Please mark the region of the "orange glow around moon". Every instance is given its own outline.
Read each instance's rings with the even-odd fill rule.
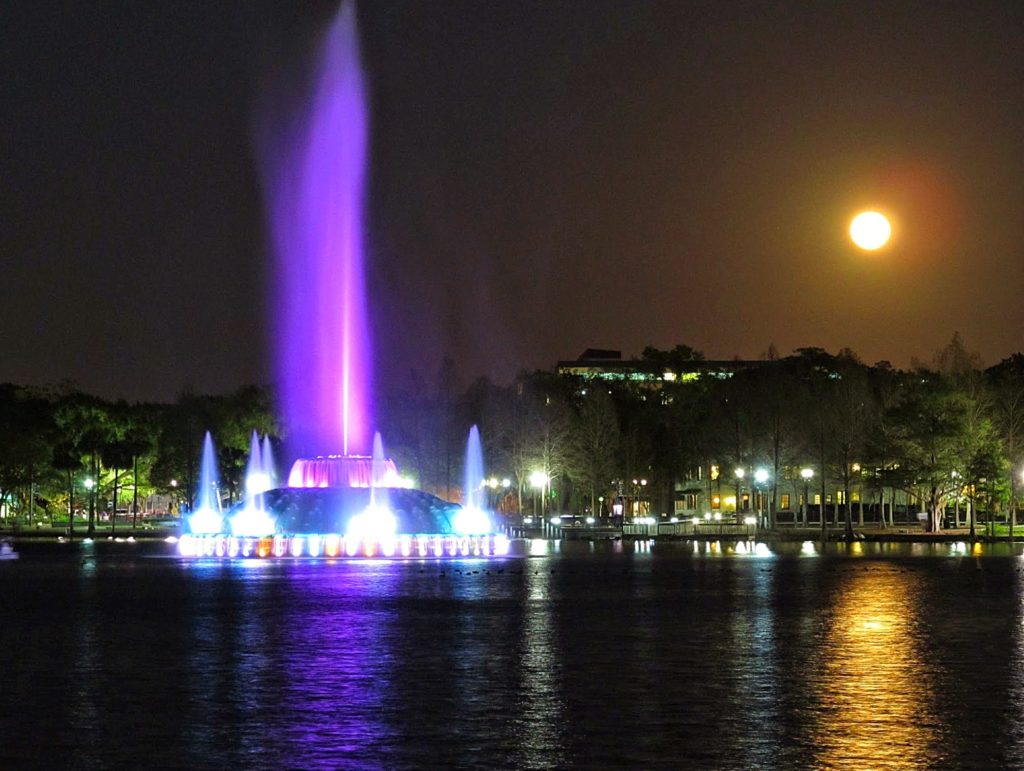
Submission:
[[[858,214],[851,222],[849,231],[852,241],[863,250],[873,251],[881,248],[889,241],[892,231],[891,225],[886,217],[877,211],[866,211]]]

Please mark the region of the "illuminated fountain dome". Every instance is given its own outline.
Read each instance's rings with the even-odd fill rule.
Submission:
[[[179,548],[182,555],[193,557],[382,557],[440,558],[505,555],[508,551],[507,537],[493,533],[491,520],[486,512],[448,502],[422,491],[395,486],[401,481],[393,461],[360,456],[332,456],[297,460],[289,476],[289,486],[259,492],[224,513],[227,532],[200,532],[194,529],[182,536]]]

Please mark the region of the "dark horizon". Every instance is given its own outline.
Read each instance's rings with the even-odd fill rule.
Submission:
[[[622,350],[626,357],[684,342],[714,359],[756,359],[773,343],[784,356],[797,347],[850,348],[866,362],[929,360],[955,333],[990,366],[1024,348],[1021,188],[1024,9],[1011,2],[956,4],[857,2],[838,9],[755,2],[714,5],[607,2],[486,5],[412,2],[359,5],[363,57],[371,98],[371,164],[368,193],[369,285],[379,379],[399,383],[413,367],[429,381],[449,356],[465,380],[481,374],[504,384],[520,369],[546,369],[594,345]],[[268,246],[252,136],[270,94],[294,87],[337,3],[172,6],[125,2],[98,8],[19,3],[0,12],[8,74],[2,88],[7,151],[0,163],[6,216],[0,217],[3,293],[0,309],[0,380],[38,386],[70,379],[86,392],[138,401],[168,401],[184,389],[217,394],[270,379]],[[879,254],[860,253],[846,238],[845,225],[856,211],[874,205],[894,213],[895,240]]]

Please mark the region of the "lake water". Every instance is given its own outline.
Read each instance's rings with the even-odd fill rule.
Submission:
[[[535,543],[528,558],[493,561],[329,561],[189,562],[175,559],[165,544],[20,544],[22,560],[0,563],[0,767],[144,768],[706,768],[710,769],[879,768],[1024,768],[1024,560],[1008,546],[971,548],[962,544],[817,545],[632,544]]]

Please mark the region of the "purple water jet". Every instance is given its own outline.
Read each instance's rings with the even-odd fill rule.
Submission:
[[[295,118],[291,131],[280,132],[281,141],[263,148],[266,193],[277,260],[276,285],[276,359],[281,411],[289,431],[288,442],[292,455],[367,454],[371,448],[372,414],[371,395],[371,345],[365,294],[363,262],[363,191],[367,136],[367,119],[354,3],[344,3],[322,42],[314,84],[304,109]]]

